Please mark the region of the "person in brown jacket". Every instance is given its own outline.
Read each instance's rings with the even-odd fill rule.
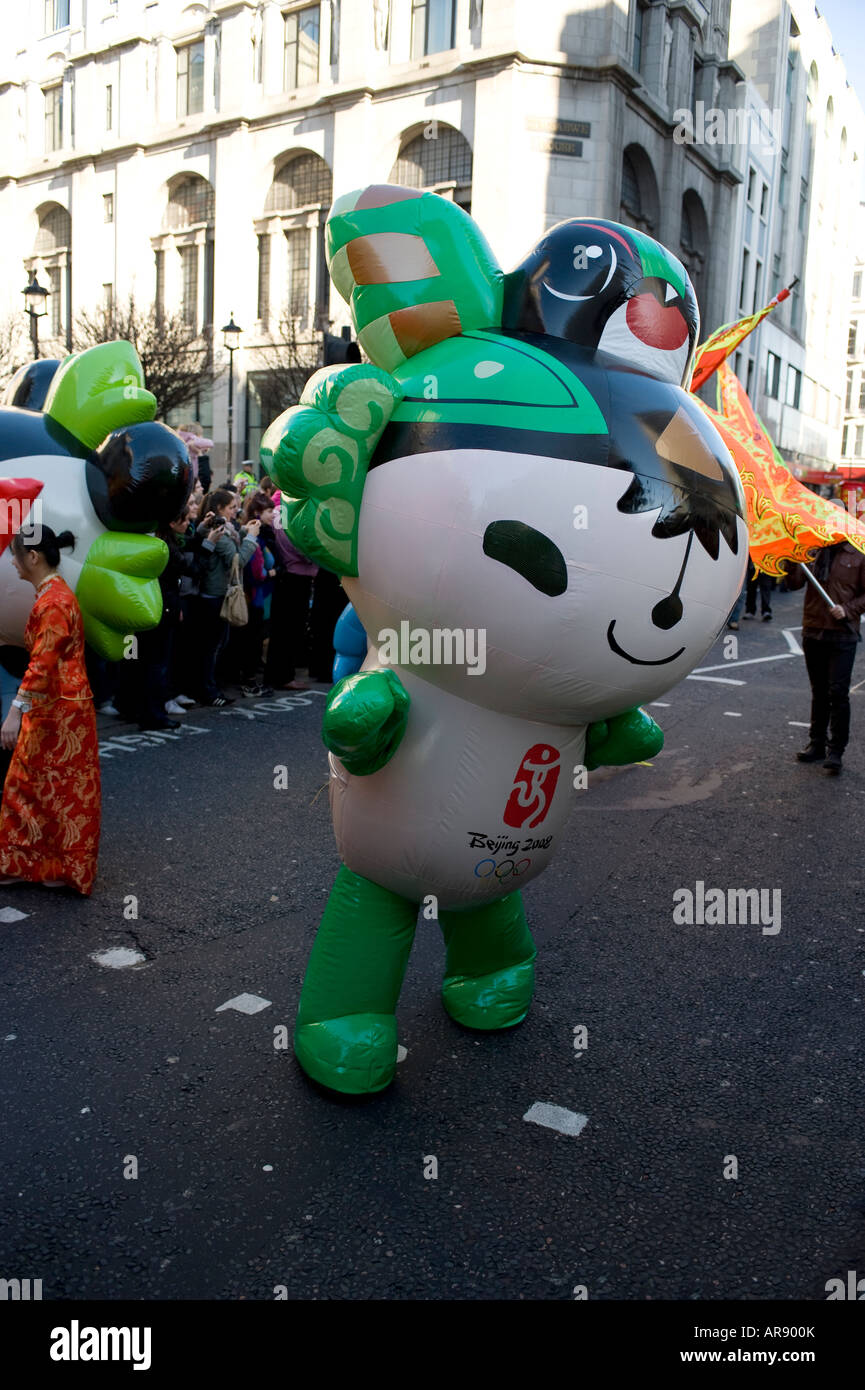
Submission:
[[[806,584],[803,617],[803,650],[812,693],[809,745],[796,755],[799,762],[821,762],[828,773],[836,775],[842,771],[842,757],[849,738],[850,720],[850,683],[860,635],[860,618],[865,610],[865,556],[845,541],[820,550],[810,569],[834,602],[831,608],[796,564],[788,565],[787,585],[793,591]]]

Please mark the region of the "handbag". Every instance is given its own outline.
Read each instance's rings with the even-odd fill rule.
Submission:
[[[241,578],[239,555],[234,555],[230,579],[220,611],[220,616],[232,626],[242,626],[248,624],[248,606]]]

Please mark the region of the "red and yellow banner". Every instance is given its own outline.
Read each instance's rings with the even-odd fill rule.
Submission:
[[[818,496],[794,478],[778,455],[744,388],[729,365],[723,359],[716,367],[718,377],[718,411],[695,398],[722,435],[736,463],[746,496],[750,554],[759,571],[781,577],[786,571],[784,561],[809,563],[815,550],[845,540],[865,554],[865,524],[834,503]]]
[[[708,378],[758,325],[775,306],[785,300],[798,282],[798,277],[788,287],[784,288],[763,308],[752,315],[718,329],[701,345],[697,348],[690,386],[691,392],[696,392]]]

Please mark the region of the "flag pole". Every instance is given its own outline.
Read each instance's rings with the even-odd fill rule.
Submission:
[[[802,569],[806,577],[817,590],[824,599],[830,608],[837,606],[835,602],[804,563],[799,562]]]

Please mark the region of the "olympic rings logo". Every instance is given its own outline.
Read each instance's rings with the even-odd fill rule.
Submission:
[[[493,875],[500,880],[512,876],[521,876],[531,864],[531,859],[527,858],[517,861],[508,859],[498,864],[491,857],[478,862],[473,870],[476,877],[485,878]]]

